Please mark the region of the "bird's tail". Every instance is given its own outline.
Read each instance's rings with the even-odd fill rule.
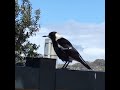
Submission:
[[[80,63],[81,63],[88,69],[92,70],[92,68],[85,62],[81,56],[79,56],[80,58]]]

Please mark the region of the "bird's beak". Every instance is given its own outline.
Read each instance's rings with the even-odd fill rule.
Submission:
[[[44,36],[46,35],[42,36],[43,37],[50,37],[48,36]]]

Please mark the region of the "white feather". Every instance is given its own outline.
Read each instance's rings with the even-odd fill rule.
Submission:
[[[56,34],[55,33],[56,41],[61,38],[63,37],[57,33]]]

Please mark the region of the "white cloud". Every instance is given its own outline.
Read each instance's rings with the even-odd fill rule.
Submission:
[[[105,56],[105,23],[103,22],[98,24],[92,23],[82,23],[72,20],[68,21],[63,24],[59,25],[49,25],[45,27],[41,27],[41,28],[38,33],[37,33],[35,37],[31,37],[29,40],[32,42],[38,44],[36,45],[40,44],[40,47],[38,51],[39,53],[44,54],[44,44],[45,38],[41,37],[44,35],[48,35],[48,33],[52,31],[56,31],[62,35],[72,43],[74,47],[78,50],[79,53],[80,51],[81,56],[87,61],[94,61],[96,59],[103,58],[104,60]],[[62,62],[61,60],[60,62]]]
[[[40,32],[37,32],[35,36],[31,37],[28,39],[29,41],[38,45],[40,45],[40,47],[37,51],[38,53],[43,54],[44,54],[44,44],[45,38],[41,37],[44,35],[47,35],[49,31],[47,28],[41,27],[42,28],[38,31]]]
[[[100,55],[104,54],[104,49],[102,48],[86,48],[86,50],[85,48],[83,52],[90,55]],[[100,53],[97,53],[98,52]]]
[[[86,59],[87,60],[91,61],[95,59],[95,58],[98,59],[102,59],[100,58],[105,59],[105,49],[103,48],[86,48],[83,50],[84,56]],[[87,56],[89,57],[85,57],[85,55]]]

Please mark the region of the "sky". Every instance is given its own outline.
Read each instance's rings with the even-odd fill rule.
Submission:
[[[33,11],[40,8],[41,12],[39,23],[41,27],[39,31],[39,32],[36,33],[36,36],[32,37],[29,40],[33,43],[37,43],[35,44],[40,45],[40,48],[38,50],[39,53],[44,54],[44,46],[45,38],[41,37],[44,35],[48,35],[50,31],[56,31],[70,41],[73,45],[78,51],[81,55],[86,61],[93,61],[96,59],[105,59],[105,0],[30,0],[30,1],[32,5]],[[57,61],[60,63],[62,63],[61,59]]]

